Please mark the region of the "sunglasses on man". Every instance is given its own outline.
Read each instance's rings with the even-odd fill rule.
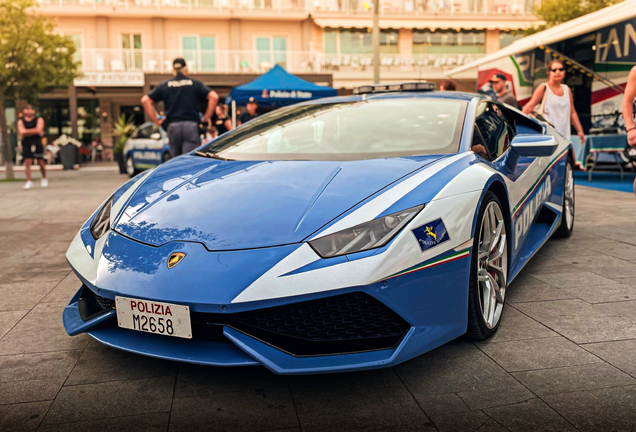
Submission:
[[[550,70],[552,71],[550,72],[562,72],[566,70],[563,68],[555,68]]]
[[[492,80],[488,82],[491,84],[497,84],[502,82],[504,81],[498,80]]]

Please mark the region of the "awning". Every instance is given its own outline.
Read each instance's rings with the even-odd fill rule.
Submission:
[[[621,3],[600,10],[523,38],[498,51],[480,59],[453,69],[447,72],[446,76],[452,76],[457,74],[506,57],[530,51],[536,48],[561,41],[592,32],[601,28],[627,20],[636,16],[636,0],[628,0]]]
[[[380,28],[385,29],[426,29],[433,30],[442,29],[469,30],[473,29],[478,30],[502,30],[525,29],[537,22],[529,17],[511,17],[506,20],[475,16],[474,19],[467,20],[456,17],[445,16],[432,19],[423,18],[419,19],[412,19],[380,18],[379,23]],[[317,25],[323,28],[327,27],[334,28],[368,28],[372,27],[372,16],[367,17],[353,18],[349,17],[341,18],[315,18],[314,21]]]
[[[277,65],[268,72],[246,84],[233,88],[230,93],[226,98],[226,103],[230,103],[235,100],[238,105],[246,105],[250,98],[255,99],[258,104],[265,107],[280,107],[310,100],[333,96],[337,96],[337,90],[326,86],[322,86],[306,81],[291,74],[278,65]]]

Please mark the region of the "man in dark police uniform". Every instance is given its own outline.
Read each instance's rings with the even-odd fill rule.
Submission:
[[[239,118],[239,123],[238,121],[239,126],[257,117],[258,113],[257,112],[258,104],[255,99],[256,98],[250,97],[247,103],[246,107],[246,111],[241,114]]]
[[[219,99],[218,94],[199,81],[188,77],[188,71],[185,60],[177,57],[173,62],[173,73],[174,77],[159,84],[149,94],[142,97],[141,102],[148,117],[158,126],[166,124],[172,158],[187,153],[201,145],[199,130],[199,118],[198,105],[207,99],[207,108],[202,118],[209,124],[213,113]],[[154,104],[163,100],[165,109],[165,118],[158,119],[155,113]]]

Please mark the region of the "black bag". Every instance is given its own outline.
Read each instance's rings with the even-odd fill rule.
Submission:
[[[630,161],[628,162],[636,163],[636,146],[631,146],[628,144],[625,149],[623,155],[625,160]]]

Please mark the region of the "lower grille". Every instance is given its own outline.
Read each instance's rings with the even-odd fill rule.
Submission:
[[[218,326],[227,325],[276,348],[296,356],[308,356],[350,353],[393,348],[398,344],[410,327],[408,323],[392,310],[376,299],[362,292],[356,292],[348,294],[270,308],[233,314],[216,314],[192,313],[193,331],[198,326]]]
[[[115,308],[115,300],[110,299],[94,294],[95,297],[100,306],[105,310]]]

